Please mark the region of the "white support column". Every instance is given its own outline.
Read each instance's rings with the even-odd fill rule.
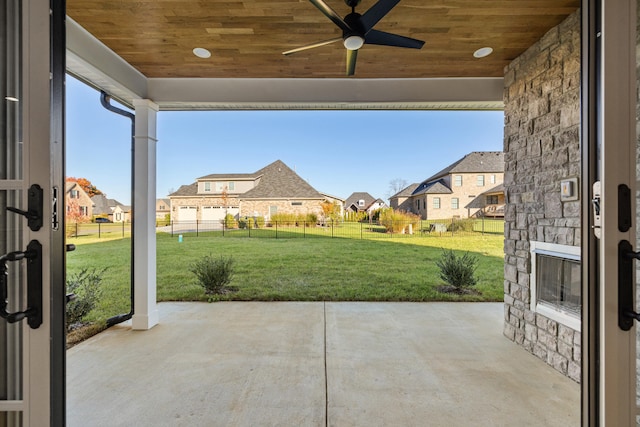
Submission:
[[[159,322],[156,301],[156,245],[155,222],[156,182],[156,115],[159,108],[156,104],[148,100],[140,99],[133,102],[135,109],[135,145],[134,168],[134,227],[133,231],[134,243],[134,314],[132,320],[132,326],[134,330],[148,330]]]

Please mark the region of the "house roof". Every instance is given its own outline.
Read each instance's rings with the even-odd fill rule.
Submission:
[[[488,190],[483,193],[484,195],[497,194],[503,194],[504,192],[504,184],[502,183]]]
[[[440,179],[440,180],[429,182],[424,182],[419,185],[414,191],[411,195],[430,194],[450,194],[454,192],[445,184],[444,180]]]
[[[244,173],[222,174],[211,174],[201,177],[197,178],[197,181],[204,181],[227,180],[253,180],[258,176],[256,171],[256,173]]]
[[[280,160],[278,160],[256,172],[255,175],[260,177],[256,186],[240,196],[244,199],[281,198],[302,198],[323,199],[322,195],[296,173]]]
[[[233,177],[240,177],[245,179],[249,177],[257,181],[256,186],[248,191],[239,196],[244,199],[271,199],[286,198],[323,199],[322,195],[298,175],[283,162],[280,159],[251,174],[212,174],[196,179],[199,180],[228,179],[237,179]],[[188,185],[183,185],[176,191],[169,196],[171,197],[188,197],[197,195],[197,181]]]
[[[477,173],[500,172],[504,172],[504,152],[488,151],[485,152],[472,152],[423,181],[425,183],[436,180],[450,174],[459,173]]]
[[[418,183],[412,183],[397,193],[391,196],[390,199],[401,197],[410,197],[418,186],[420,184]]]
[[[367,192],[354,192],[347,198],[345,202],[345,206],[349,206],[354,205],[359,208],[365,209],[369,207],[373,203],[377,200]],[[359,206],[358,204],[359,200],[364,200],[364,206]]]
[[[117,206],[124,206],[120,202],[115,199],[108,199],[104,194],[101,194],[91,197],[94,206],[93,210],[95,214],[108,214],[112,213],[113,208]]]
[[[170,199],[168,198],[159,198],[161,199],[157,199],[156,202],[157,203],[161,202],[168,205],[170,204]]]

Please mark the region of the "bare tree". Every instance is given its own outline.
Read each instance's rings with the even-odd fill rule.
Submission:
[[[395,178],[390,181],[389,184],[388,198],[396,194],[408,186],[408,182],[405,180],[401,178]]]

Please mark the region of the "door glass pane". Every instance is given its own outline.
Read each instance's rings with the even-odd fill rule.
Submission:
[[[11,206],[21,208],[22,193],[20,189],[22,185],[22,119],[20,106],[21,92],[21,2],[17,0],[5,0],[0,7],[0,56],[1,60],[0,77],[3,83],[0,87],[0,255],[21,248],[22,220],[15,215],[7,212],[6,207]],[[22,352],[22,327],[18,324],[9,324],[0,317],[0,426],[21,425],[22,416],[19,412],[2,410],[3,401],[23,400]],[[25,297],[22,293],[20,267],[10,265],[6,279],[8,300],[7,311],[12,312],[20,310],[23,306]]]

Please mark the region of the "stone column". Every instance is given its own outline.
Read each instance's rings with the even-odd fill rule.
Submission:
[[[157,105],[147,99],[134,100],[135,116],[134,195],[134,210],[133,214],[134,222],[133,232],[134,250],[134,315],[132,319],[133,330],[148,330],[157,324],[159,320],[156,302],[156,246],[155,223],[156,177],[156,114],[159,109]]]

